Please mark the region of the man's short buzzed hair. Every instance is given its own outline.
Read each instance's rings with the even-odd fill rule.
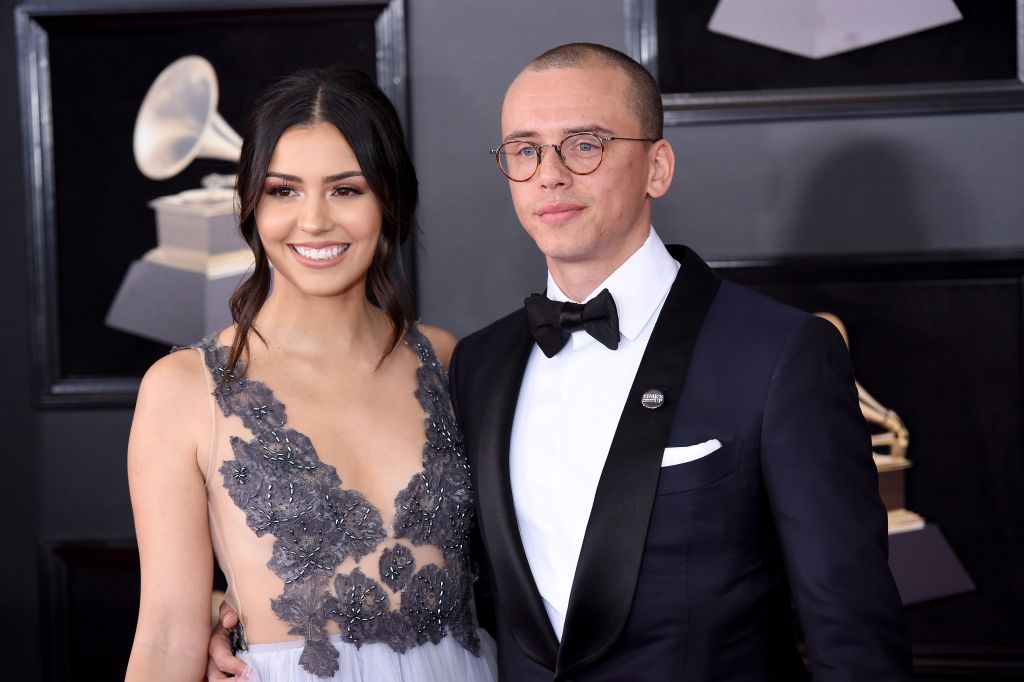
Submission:
[[[627,76],[629,90],[627,106],[640,123],[641,135],[645,137],[659,139],[663,136],[663,111],[660,90],[655,80],[644,67],[624,53],[600,44],[590,43],[569,43],[554,48],[545,52],[534,59],[527,65],[527,69],[535,71],[564,68],[578,68],[597,65],[620,69]]]

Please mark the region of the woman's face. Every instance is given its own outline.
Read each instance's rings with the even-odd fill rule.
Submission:
[[[316,296],[330,296],[357,290],[362,294],[365,278],[376,248],[382,225],[382,213],[379,201],[371,191],[353,151],[344,136],[332,124],[321,122],[313,125],[288,128],[279,138],[270,161],[261,196],[255,211],[256,226],[267,255],[276,272],[278,287],[284,279],[303,293]]]

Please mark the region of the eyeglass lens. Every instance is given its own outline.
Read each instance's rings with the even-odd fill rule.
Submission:
[[[562,161],[571,172],[578,174],[587,174],[593,172],[601,164],[603,143],[601,139],[595,135],[587,133],[579,133],[568,136],[557,146]],[[511,141],[503,144],[497,151],[497,158],[503,172],[514,181],[528,180],[536,171],[541,161],[542,148],[555,145],[538,145],[523,141]]]

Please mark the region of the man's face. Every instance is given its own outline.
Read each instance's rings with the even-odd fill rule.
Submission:
[[[541,166],[528,182],[509,182],[513,202],[520,222],[546,256],[551,270],[570,263],[599,263],[617,267],[642,244],[648,232],[650,218],[649,191],[659,196],[664,190],[651,190],[654,152],[652,144],[630,141],[607,141],[604,158],[597,170],[589,175],[576,175],[568,170],[551,147],[543,148]],[[628,81],[620,70],[591,65],[586,67],[522,72],[506,93],[501,118],[503,140],[519,139],[541,144],[557,144],[572,132],[589,131],[606,136],[643,137],[637,118],[626,108]]]

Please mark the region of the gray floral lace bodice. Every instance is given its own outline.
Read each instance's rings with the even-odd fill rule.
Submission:
[[[285,407],[265,384],[245,377],[241,363],[235,373],[227,371],[228,347],[218,346],[214,335],[193,346],[201,350],[215,382],[214,396],[225,417],[237,415],[252,434],[252,439],[230,438],[234,458],[224,462],[219,471],[231,500],[245,512],[247,525],[258,537],[270,533],[275,539],[269,566],[283,581],[283,591],[271,604],[276,615],[291,626],[289,633],[305,638],[300,665],[313,676],[330,677],[339,668],[337,651],[327,638],[326,622],[335,621],[344,640],[356,644],[383,643],[400,653],[427,642],[437,643],[448,634],[471,653],[480,654],[470,603],[471,578],[468,561],[468,539],[472,521],[473,495],[460,432],[454,420],[444,370],[426,337],[414,325],[405,341],[419,357],[416,397],[425,413],[426,440],[422,455],[423,467],[396,496],[392,536],[415,545],[432,545],[440,549],[445,563],[417,565],[408,547],[396,542],[382,551],[378,568],[381,583],[356,568],[349,574],[335,574],[340,564],[350,555],[357,561],[388,540],[380,511],[358,491],[345,488],[334,467],[320,461],[310,438],[288,426]]]

